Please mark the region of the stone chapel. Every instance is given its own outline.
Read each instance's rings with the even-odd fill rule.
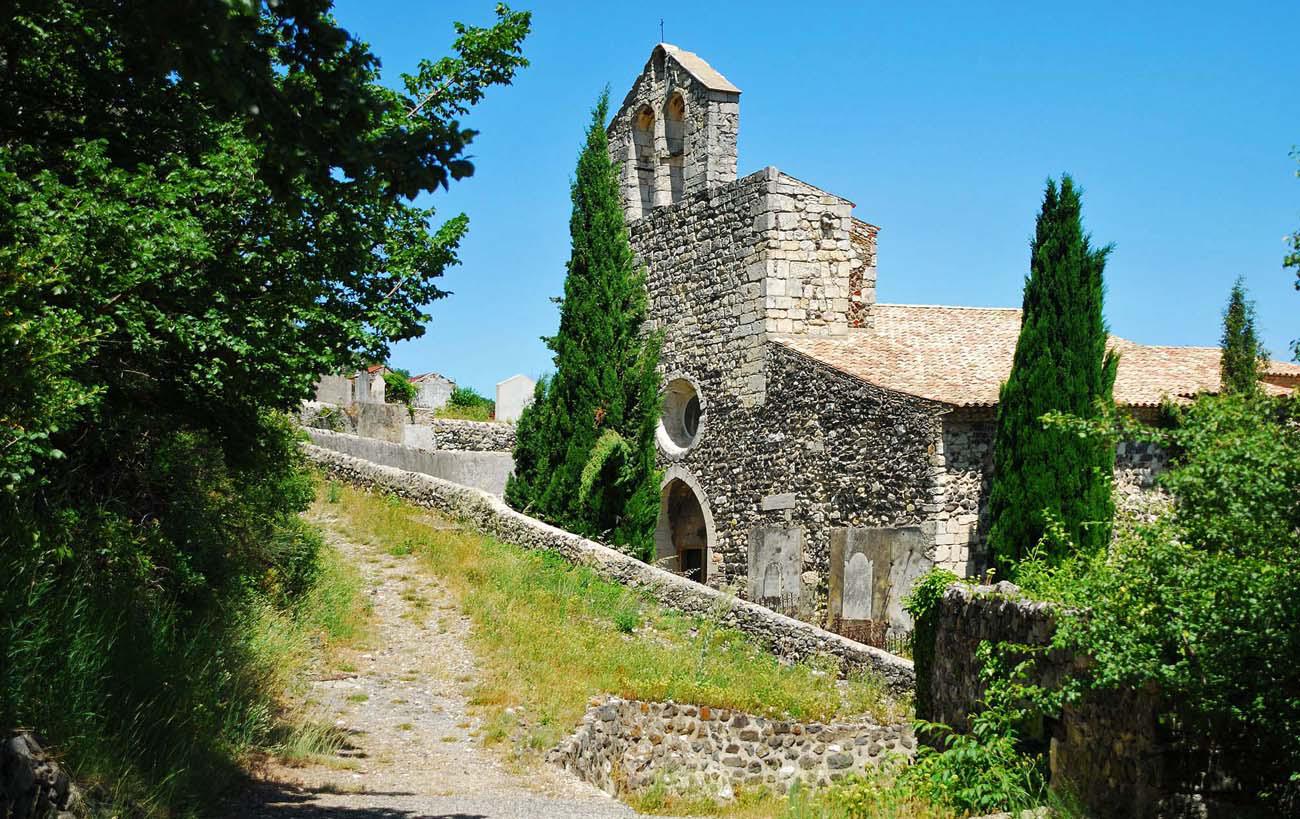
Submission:
[[[664,477],[656,539],[659,565],[713,586],[735,586],[742,596],[860,637],[911,626],[900,604],[915,578],[935,564],[966,575],[984,568],[982,514],[990,473],[994,415],[1000,385],[1009,373],[1020,324],[1020,310],[877,303],[877,227],[854,216],[854,203],[770,167],[736,178],[740,90],[696,54],[659,43],[608,127],[610,151],[621,172],[631,244],[647,271],[651,324],[663,332],[664,409],[657,436]],[[1113,336],[1121,357],[1115,399],[1140,414],[1153,414],[1162,401],[1219,389],[1219,348],[1145,346]],[[1131,493],[1150,485],[1163,457],[1145,446],[1122,444],[1117,453],[1117,485]],[[1263,388],[1280,393],[1300,386],[1300,366],[1271,361],[1262,371]]]

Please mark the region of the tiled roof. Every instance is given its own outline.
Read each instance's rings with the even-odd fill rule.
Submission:
[[[875,304],[869,312],[875,324],[869,329],[853,329],[848,335],[828,337],[782,336],[774,340],[839,370],[882,387],[957,406],[995,406],[1000,387],[1009,374],[1020,329],[1020,309]],[[1117,403],[1137,407],[1158,405],[1166,397],[1177,399],[1219,390],[1219,347],[1146,346],[1113,336],[1110,346],[1121,354],[1114,392]],[[1263,369],[1263,388],[1274,393],[1285,393],[1300,382],[1300,366],[1271,360]]]

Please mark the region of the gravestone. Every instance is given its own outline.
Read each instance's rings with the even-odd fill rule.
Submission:
[[[926,555],[931,545],[919,526],[906,527],[865,527],[832,529],[830,540],[830,569],[828,605],[830,618],[850,622],[870,621],[887,623],[892,628],[911,629],[911,620],[902,607],[902,601],[917,578],[933,565],[932,559]]]
[[[803,529],[796,528],[755,528],[750,531],[748,562],[749,598],[756,602],[767,604],[789,600],[797,600],[800,590],[800,577],[803,559]]]
[[[843,597],[842,618],[846,620],[862,620],[873,619],[872,604],[873,563],[861,552],[855,552],[849,560],[845,568]]]

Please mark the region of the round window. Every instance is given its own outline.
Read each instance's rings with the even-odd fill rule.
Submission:
[[[657,434],[659,444],[669,456],[679,457],[695,443],[700,431],[703,413],[699,395],[693,384],[687,379],[677,378],[669,381],[665,388],[663,410]]]

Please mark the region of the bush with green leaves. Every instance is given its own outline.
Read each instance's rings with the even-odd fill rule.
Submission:
[[[1300,770],[1300,596],[1294,590],[1300,571],[1300,398],[1271,398],[1256,393],[1201,397],[1187,407],[1170,407],[1172,426],[1144,433],[1176,453],[1170,468],[1159,480],[1175,499],[1171,512],[1155,522],[1126,525],[1109,549],[1085,554],[1058,566],[1025,564],[1017,578],[1033,595],[1087,611],[1060,619],[1056,645],[1094,659],[1088,677],[1071,683],[1077,690],[1156,686],[1167,709],[1162,720],[1181,745],[1184,768],[1224,772],[1244,790],[1277,801]],[[1114,438],[1117,427],[1074,421],[1075,433]],[[1122,433],[1130,438],[1142,431],[1124,424]]]
[[[385,402],[401,404],[407,407],[409,413],[414,417],[414,403],[418,391],[416,385],[410,381],[409,374],[402,371],[393,370],[384,372],[385,390]]]

